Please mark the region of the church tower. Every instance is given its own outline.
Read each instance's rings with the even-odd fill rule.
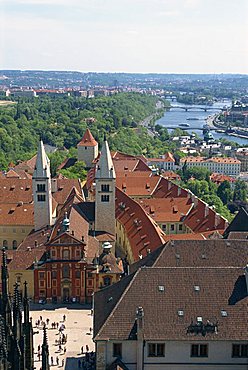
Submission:
[[[79,161],[84,161],[86,165],[87,169],[92,167],[92,162],[97,158],[98,154],[98,144],[96,140],[94,138],[89,129],[87,129],[81,141],[77,144],[78,160]]]
[[[100,158],[96,168],[96,173],[95,180],[96,184],[95,205],[95,231],[105,231],[110,233],[115,236],[115,190],[116,176],[115,171],[108,144],[106,139],[103,144]]]
[[[33,187],[34,213],[34,225],[36,230],[48,225],[52,225],[52,202],[51,185],[50,162],[45,152],[44,146],[41,140],[39,143],[36,162],[35,168],[32,179]]]

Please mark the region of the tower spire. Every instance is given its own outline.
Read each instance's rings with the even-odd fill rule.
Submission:
[[[50,161],[47,156],[45,150],[44,145],[42,140],[40,140],[38,145],[38,149],[37,153],[35,169],[34,172],[33,177],[38,178],[49,178],[50,176]]]
[[[49,351],[47,337],[46,327],[44,324],[43,331],[43,336],[42,353],[42,370],[48,370],[50,369],[49,362]]]
[[[2,308],[1,306],[2,313],[6,327],[6,331],[7,330],[7,326],[11,327],[12,323],[11,307],[9,295],[8,279],[9,277],[7,263],[7,257],[6,252],[4,247],[2,250],[2,266],[1,270],[2,276],[1,275],[2,281]]]
[[[13,306],[13,330],[15,339],[18,341],[20,340],[22,333],[22,320],[21,303],[19,287],[18,283],[15,283],[14,289]]]
[[[116,176],[114,167],[111,155],[109,148],[108,142],[105,140],[103,144],[101,152],[100,159],[97,166],[96,173],[96,179],[116,179]]]

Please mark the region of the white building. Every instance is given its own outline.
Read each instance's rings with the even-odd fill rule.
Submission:
[[[147,158],[147,163],[149,166],[153,166],[157,168],[162,169],[166,171],[173,171],[176,169],[175,160],[173,156],[170,152],[167,152],[159,158]]]
[[[218,157],[206,158],[198,156],[199,157],[190,156],[186,157],[185,157],[180,160],[180,168],[182,168],[185,163],[185,161],[188,168],[196,167],[200,167],[207,168],[211,173],[215,172],[216,173],[221,173],[226,175],[239,176],[241,169],[241,164],[240,160],[234,158],[222,157]]]
[[[247,260],[247,246],[245,241],[206,240],[202,241],[179,241],[175,241],[165,247],[160,247],[155,259],[151,254],[136,263],[136,267],[130,266],[130,274],[114,285],[95,294],[94,333],[94,339],[96,343],[96,370],[114,369],[143,370],[186,370],[201,369],[214,370],[218,369],[247,370],[248,360],[248,336],[247,327],[248,317],[247,306],[248,266],[244,269],[234,266]],[[230,263],[237,247],[240,253],[237,262]],[[190,249],[194,249],[194,255],[191,259]],[[221,255],[225,255],[225,259],[221,259]],[[163,267],[169,264],[173,267]],[[226,266],[231,263],[233,267]]]

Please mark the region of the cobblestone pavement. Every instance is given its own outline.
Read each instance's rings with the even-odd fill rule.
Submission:
[[[78,369],[78,359],[82,360],[85,355],[81,353],[81,347],[83,346],[84,354],[86,351],[86,344],[89,348],[89,352],[94,351],[95,350],[95,346],[92,340],[92,334],[91,329],[93,326],[93,320],[90,309],[76,308],[74,309],[62,307],[53,309],[49,307],[46,309],[30,310],[30,317],[32,317],[34,336],[34,351],[35,369],[40,370],[41,368],[41,355],[39,362],[38,347],[42,345],[43,337],[43,327],[41,323],[36,328],[35,323],[39,320],[45,322],[49,319],[47,334],[49,347],[49,358],[51,369],[69,370]],[[61,345],[63,351],[59,351],[59,344],[55,342],[58,341],[61,335],[58,329],[53,329],[51,325],[53,322],[58,323],[58,328],[64,324],[65,328],[62,333],[67,336],[67,342],[65,345]],[[56,365],[56,360],[57,356],[59,360],[59,366]],[[65,315],[66,319],[63,322],[63,317]],[[64,354],[64,348],[66,348],[66,352]],[[64,365],[61,364],[64,359]],[[51,363],[53,358],[53,366]]]

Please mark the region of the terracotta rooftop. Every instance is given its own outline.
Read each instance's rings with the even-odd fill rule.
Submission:
[[[143,199],[137,200],[138,202],[146,212],[151,217],[157,222],[182,222],[193,206],[192,201],[188,198],[150,198],[148,199]]]
[[[94,340],[129,340],[134,330],[137,308],[142,307],[144,311],[144,340],[182,340],[191,342],[231,340],[247,341],[247,333],[243,326],[248,320],[247,306],[248,302],[247,290],[243,268],[233,267],[143,267],[134,274],[129,276],[118,283],[95,294]],[[186,333],[192,322],[196,325],[198,316],[202,318],[203,325],[209,321],[213,326],[214,330],[204,335]],[[221,313],[225,311],[226,315]]]
[[[188,163],[192,163],[192,162],[197,163],[204,162],[211,163],[215,163],[232,164],[240,164],[242,163],[238,160],[234,158],[222,157],[214,157],[210,158],[200,157],[189,156],[181,159],[180,162],[184,163],[185,161]]]
[[[140,205],[116,187],[116,219],[122,224],[126,231],[132,250],[134,260],[138,259],[140,254],[146,254],[147,249],[153,250],[155,249],[164,242],[164,234],[160,228],[155,221],[148,216]]]
[[[135,197],[140,196],[149,197],[151,196],[158,185],[162,177],[158,176],[151,176],[149,172],[145,172],[147,175],[136,176],[134,172],[132,176],[130,173],[125,174],[123,177],[117,176],[116,180],[116,184],[117,188],[118,188],[127,194],[127,195]]]
[[[225,181],[227,181],[233,183],[236,181],[235,179],[229,176],[222,174],[216,173],[212,173],[210,176],[210,180],[215,183],[220,184]]]
[[[83,137],[79,143],[76,145],[81,146],[96,146],[98,145],[97,141],[96,141],[88,128],[87,129]]]
[[[33,204],[24,204],[21,202],[17,204],[0,204],[0,225],[10,225],[14,226],[21,225],[30,226],[34,225],[34,209]]]

